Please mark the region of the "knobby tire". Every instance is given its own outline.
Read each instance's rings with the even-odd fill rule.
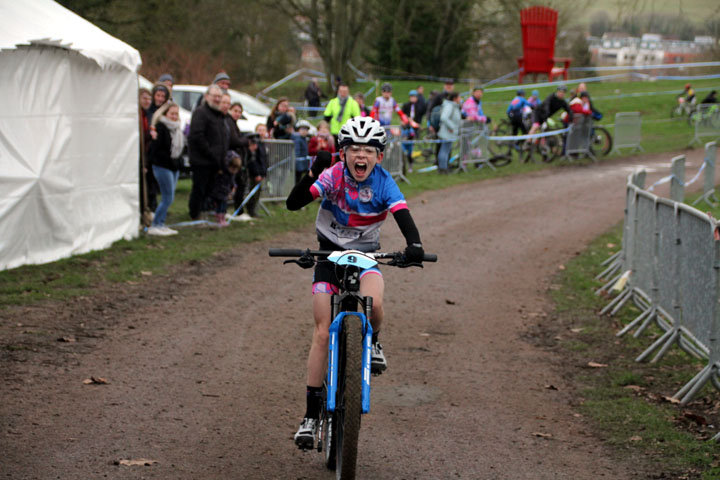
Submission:
[[[332,426],[337,429],[337,459],[336,479],[341,480],[350,480],[355,478],[357,459],[357,452],[361,417],[362,367],[363,339],[361,318],[355,315],[348,315],[343,318],[342,341],[344,356],[343,369],[339,372],[343,377],[343,381],[338,386],[338,407],[336,411],[337,424]]]
[[[590,150],[595,154],[600,154],[603,156],[609,155],[613,145],[613,138],[607,129],[600,126],[595,126],[592,141],[591,140]]]
[[[322,445],[322,450],[324,454],[324,459],[326,467],[331,470],[335,470],[336,466],[336,449],[337,435],[335,425],[337,425],[336,415],[327,411],[326,407],[327,389],[327,385],[325,382],[323,388],[324,386],[323,404],[321,412],[322,426],[321,425]]]

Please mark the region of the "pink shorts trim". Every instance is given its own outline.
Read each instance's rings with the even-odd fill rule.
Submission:
[[[312,284],[312,294],[320,293],[333,294],[339,294],[339,289],[337,286],[333,285],[328,282],[317,282]]]

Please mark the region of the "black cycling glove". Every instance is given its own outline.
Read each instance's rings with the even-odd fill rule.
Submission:
[[[319,151],[317,156],[312,165],[310,169],[314,178],[317,179],[320,175],[325,169],[330,167],[332,159],[332,153],[325,151]]]
[[[424,256],[424,250],[421,243],[414,243],[409,245],[405,249],[404,254],[406,262],[411,263],[422,263]]]

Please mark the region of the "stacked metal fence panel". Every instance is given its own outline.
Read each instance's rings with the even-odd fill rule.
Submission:
[[[617,112],[615,118],[613,148],[613,152],[620,154],[620,149],[625,148],[631,148],[633,152],[639,150],[644,151],[640,144],[642,136],[642,121],[640,112]]]
[[[639,336],[653,321],[664,333],[636,359],[643,362],[655,353],[651,361],[656,362],[674,345],[678,345],[692,355],[709,360],[706,367],[674,396],[684,404],[688,403],[705,383],[711,382],[720,389],[720,346],[718,340],[720,324],[718,303],[720,299],[720,235],[717,221],[707,214],[677,201],[661,198],[637,185],[637,176],[630,176],[627,183],[625,219],[623,229],[622,250],[612,259],[619,273],[599,290],[609,292],[614,289],[621,290],[601,313],[615,313],[626,303],[632,300],[642,312],[617,334],[621,335],[636,327],[635,336]],[[609,276],[607,267],[603,275]]]
[[[268,154],[268,169],[261,195],[260,202],[271,202],[284,201],[287,197],[294,186],[295,176],[295,156],[294,143],[290,140],[264,140],[263,143],[266,146]]]
[[[565,145],[565,157],[571,160],[572,156],[588,156],[595,160],[595,156],[590,149],[593,124],[592,117],[585,115],[575,115],[570,126],[570,130],[567,134]]]

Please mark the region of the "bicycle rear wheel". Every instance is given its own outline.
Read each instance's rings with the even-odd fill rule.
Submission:
[[[363,344],[362,321],[358,315],[348,315],[343,318],[343,325],[341,335],[341,350],[344,354],[344,360],[338,373],[338,398],[335,415],[337,421],[333,426],[336,431],[336,479],[341,480],[355,479],[358,443],[362,408],[361,402],[362,382],[362,348]]]

